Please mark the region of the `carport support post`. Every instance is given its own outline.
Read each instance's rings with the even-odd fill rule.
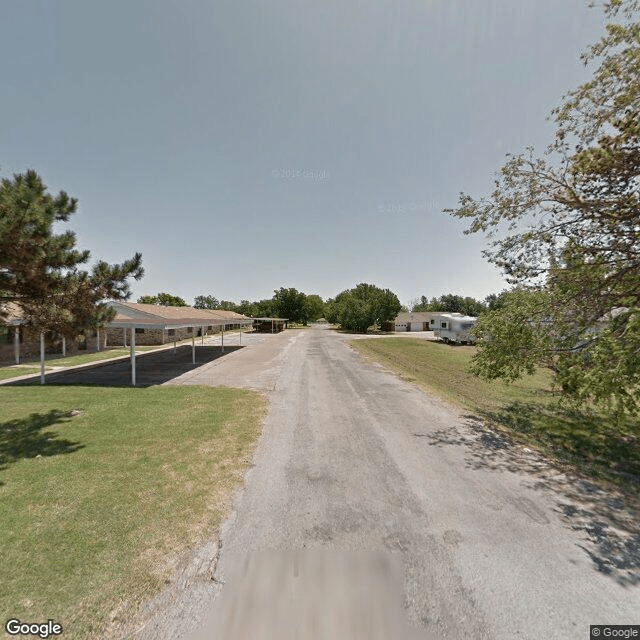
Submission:
[[[96,331],[97,333],[97,350],[99,353],[100,349],[100,330],[98,327]]]
[[[62,337],[62,353],[63,357],[66,357],[66,339],[64,335]]]
[[[174,338],[173,349],[173,353],[175,356],[176,352],[176,341]]]
[[[132,327],[131,330],[130,350],[131,368],[131,382],[132,386],[136,386],[136,365],[135,342],[135,327]]]
[[[201,327],[201,346],[204,346],[204,327],[205,326]]]
[[[224,325],[222,325],[221,338],[221,351],[223,354],[224,350]]]
[[[20,329],[19,325],[16,325],[14,335],[14,347],[15,363],[18,364],[20,363]]]
[[[192,334],[192,364],[195,364],[195,334]]]
[[[45,337],[44,332],[40,332],[40,377],[41,385],[45,385]]]

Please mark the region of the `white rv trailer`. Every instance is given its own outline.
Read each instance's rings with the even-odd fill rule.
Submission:
[[[476,317],[442,313],[435,319],[434,336],[445,342],[450,343],[466,344],[475,342],[475,337],[469,333],[470,329],[476,324]]]

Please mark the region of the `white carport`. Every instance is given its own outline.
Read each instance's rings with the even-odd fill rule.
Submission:
[[[228,326],[251,326],[253,321],[245,316],[212,310],[196,309],[189,307],[166,307],[155,305],[113,302],[109,305],[116,309],[117,314],[113,321],[107,324],[105,328],[122,329],[130,334],[131,383],[134,387],[136,383],[136,364],[135,341],[136,329],[169,331],[178,329],[191,328],[192,352],[192,363],[196,364],[195,330],[200,328],[203,342],[206,327],[220,327],[222,334],[221,348],[224,352],[224,329]],[[174,340],[174,353],[176,348],[176,340]]]
[[[224,311],[196,309],[189,307],[168,307],[131,303],[112,302],[108,304],[116,310],[116,315],[113,321],[105,325],[104,329],[113,328],[123,329],[125,334],[130,332],[131,385],[135,386],[136,382],[136,330],[158,329],[165,331],[187,328],[193,329],[191,334],[192,342],[192,363],[196,364],[195,330],[200,329],[204,341],[204,337],[207,327],[219,327],[223,337],[221,348],[224,352],[224,331],[226,327],[244,327],[253,325],[253,320],[237,313]],[[12,313],[4,323],[15,328],[14,335],[15,364],[20,364],[20,343],[19,328],[25,322],[13,308]],[[40,382],[45,385],[45,333],[40,333]],[[174,352],[177,346],[174,339]],[[63,341],[63,352],[66,346]]]

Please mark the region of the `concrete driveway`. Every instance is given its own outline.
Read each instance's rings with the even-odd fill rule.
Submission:
[[[620,499],[587,482],[575,481],[552,468],[531,451],[512,445],[486,430],[478,420],[437,400],[364,359],[344,343],[349,337],[321,328],[265,336],[261,342],[178,377],[171,383],[246,386],[267,392],[271,404],[251,469],[221,536],[194,552],[163,593],[146,607],[133,636],[141,640],[171,638],[240,640],[262,638],[353,640],[357,638],[517,639],[589,639],[589,624],[640,624],[640,536],[637,518]]]

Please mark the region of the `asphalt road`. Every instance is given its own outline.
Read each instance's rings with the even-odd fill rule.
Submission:
[[[640,537],[637,517],[620,498],[589,483],[572,479],[549,466],[534,453],[499,438],[477,421],[362,358],[345,344],[346,336],[316,328],[260,338],[251,346],[181,376],[173,383],[245,386],[267,392],[271,404],[253,463],[221,536],[221,547],[215,540],[197,550],[161,596],[149,605],[134,637],[242,640],[251,639],[347,640],[387,638],[587,640],[590,624],[640,624]]]

